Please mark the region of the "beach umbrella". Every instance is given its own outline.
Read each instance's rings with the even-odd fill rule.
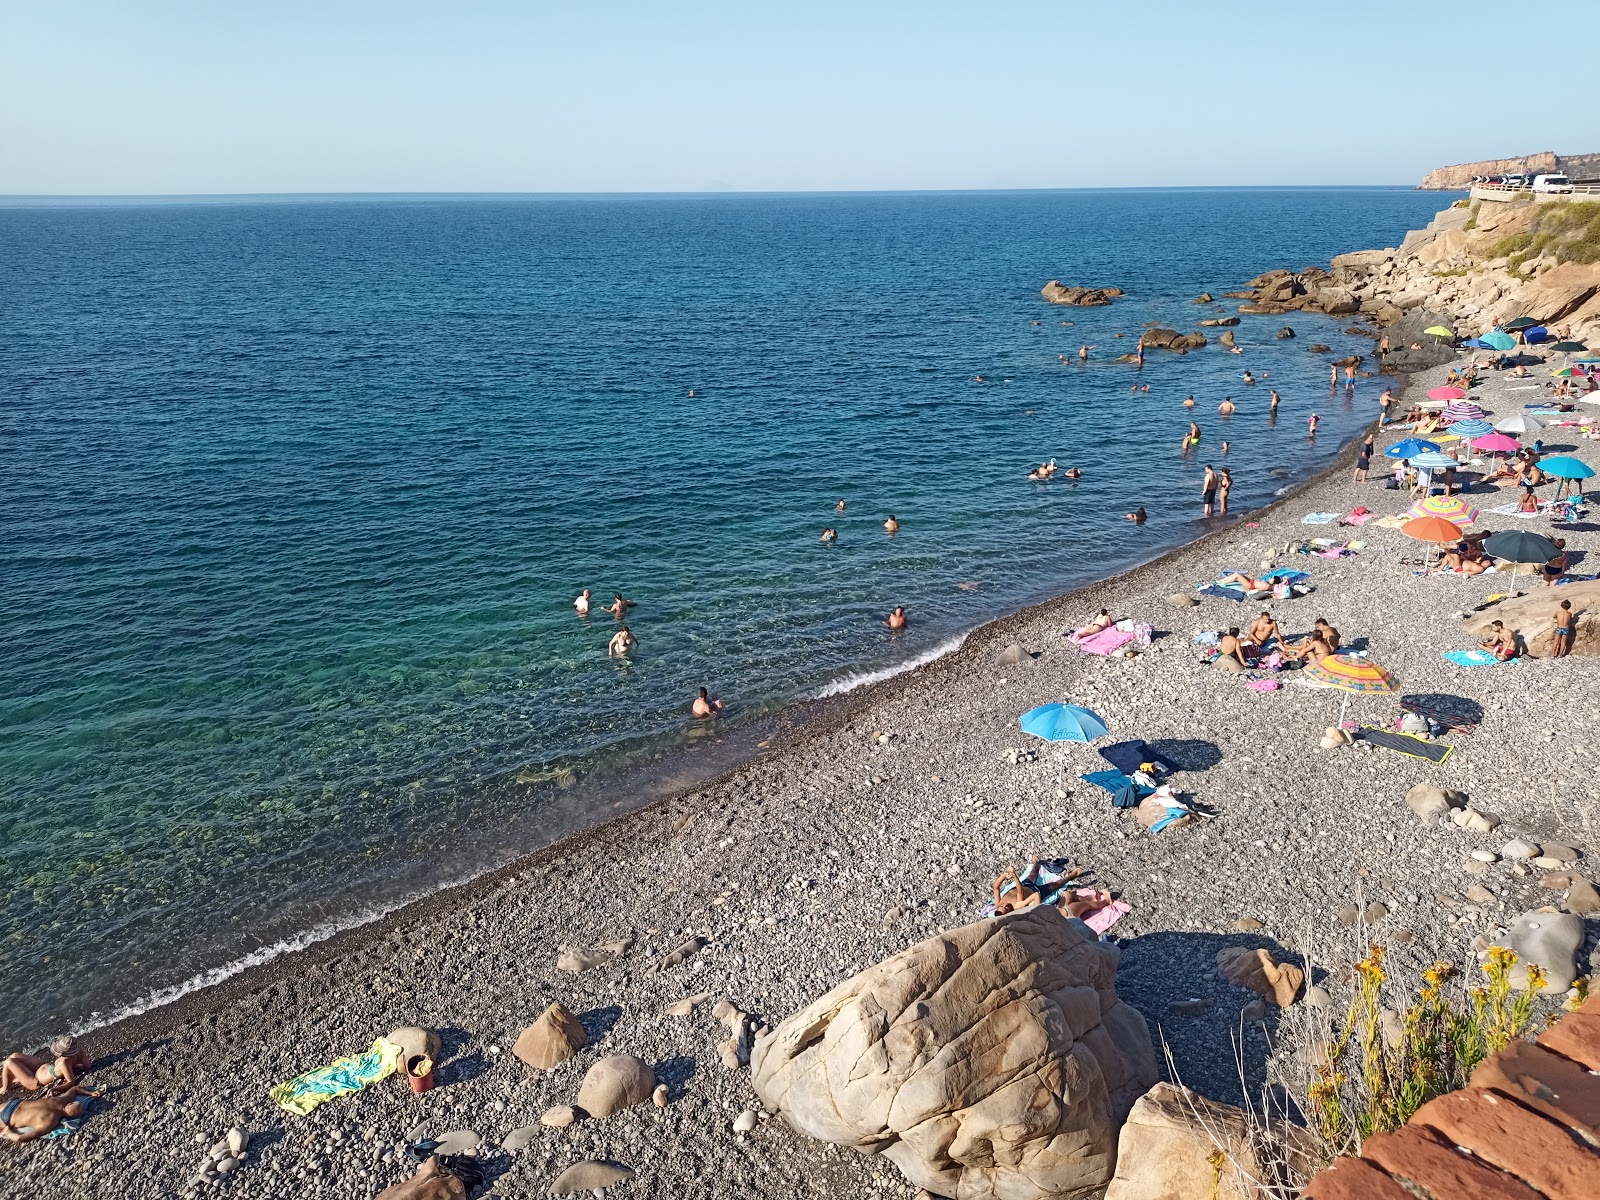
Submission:
[[[1452,521],[1439,516],[1431,516],[1412,517],[1400,526],[1400,531],[1407,537],[1437,545],[1458,542],[1461,537],[1461,528]],[[1431,567],[1431,548],[1425,559],[1425,571]]]
[[[1571,366],[1552,370],[1551,375],[1558,378],[1572,378],[1575,372]]]
[[[1451,386],[1440,386],[1432,389],[1427,393],[1428,399],[1443,400],[1447,401],[1464,399],[1468,396],[1466,391],[1460,388]]]
[[[1463,438],[1470,439],[1494,433],[1494,426],[1485,419],[1475,418],[1455,422],[1448,427],[1449,432]]]
[[[1414,503],[1409,511],[1413,518],[1438,517],[1462,527],[1475,523],[1479,517],[1479,510],[1464,498],[1451,496],[1428,496]]]
[[[1477,340],[1485,347],[1501,351],[1507,351],[1513,349],[1516,344],[1515,339],[1505,333],[1498,331],[1492,331],[1480,336]]]
[[[1452,423],[1463,420],[1481,420],[1488,416],[1487,410],[1470,401],[1456,401],[1447,404],[1441,415],[1441,419],[1447,423]]]
[[[1594,477],[1595,470],[1575,457],[1560,455],[1542,459],[1538,465],[1544,472],[1557,478],[1578,480]]]
[[[1546,563],[1560,552],[1553,539],[1545,535],[1523,530],[1511,530],[1489,535],[1483,543],[1484,552],[1493,557],[1514,564],[1509,588],[1514,592],[1517,565],[1523,563]]]
[[[1087,743],[1108,733],[1108,726],[1098,715],[1083,707],[1062,703],[1053,703],[1036,707],[1020,717],[1021,728],[1026,732],[1050,742],[1073,741]]]
[[[1442,338],[1454,338],[1454,330],[1441,326],[1433,326],[1424,330],[1424,333],[1430,335]]]
[[[1520,332],[1539,327],[1540,321],[1527,317],[1520,317],[1503,323],[1501,328],[1508,333]]]
[[[1459,465],[1453,457],[1437,451],[1426,451],[1412,457],[1410,461],[1412,466],[1431,470],[1438,469],[1443,469]]]
[[[1510,453],[1520,448],[1520,444],[1516,438],[1502,432],[1495,432],[1472,439],[1471,446],[1475,449],[1487,451],[1491,453]]]
[[[1501,433],[1514,434],[1523,434],[1540,431],[1544,428],[1543,423],[1536,418],[1525,414],[1515,414],[1495,423],[1495,429]]]
[[[1328,655],[1302,672],[1303,677],[1318,685],[1339,689],[1344,693],[1341,703],[1339,723],[1342,727],[1350,693],[1392,693],[1398,689],[1398,683],[1390,671],[1362,655],[1345,653]]]
[[[1555,343],[1548,347],[1549,350],[1567,354],[1585,351],[1587,347],[1585,343],[1573,340],[1564,340]]]
[[[1425,452],[1432,451],[1437,452],[1441,447],[1436,443],[1416,438],[1407,438],[1388,447],[1384,452],[1385,456],[1401,459],[1408,459]]]

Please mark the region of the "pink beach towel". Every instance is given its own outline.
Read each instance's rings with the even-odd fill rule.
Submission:
[[[1375,519],[1378,514],[1370,512],[1365,512],[1361,513],[1351,513],[1342,519],[1341,524],[1361,526]]]
[[[1080,919],[1098,934],[1103,935],[1124,915],[1131,911],[1131,905],[1121,900],[1115,900],[1105,907],[1092,912]],[[1074,894],[1081,898],[1092,898],[1094,894],[1093,889],[1077,889]]]
[[[1273,679],[1246,680],[1245,687],[1261,692],[1280,690],[1281,685],[1280,681]]]
[[[1091,654],[1106,655],[1137,638],[1137,633],[1111,627],[1081,639],[1071,639],[1081,652]]]

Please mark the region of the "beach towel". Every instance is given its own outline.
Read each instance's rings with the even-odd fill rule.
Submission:
[[[1075,636],[1068,638],[1081,653],[1104,656],[1124,645],[1137,639],[1137,633],[1112,627],[1081,639]]]
[[[1339,519],[1341,514],[1337,512],[1313,512],[1305,515],[1302,519],[1301,523],[1314,525],[1329,524]]]
[[[83,1112],[75,1117],[62,1117],[57,1127],[45,1134],[39,1140],[48,1142],[65,1139],[79,1130],[102,1101],[99,1097],[88,1095],[81,1095],[76,1097],[83,1106]]]
[[[1516,662],[1518,659],[1499,660],[1491,651],[1479,649],[1445,651],[1441,657],[1465,668],[1502,665],[1507,662]]]
[[[1311,578],[1310,573],[1302,570],[1287,568],[1275,568],[1260,576],[1261,579],[1272,580],[1292,584],[1305,582]]]
[[[1243,686],[1259,692],[1275,691],[1281,689],[1281,684],[1278,680],[1270,679],[1247,680]]]
[[[1097,934],[1103,936],[1124,915],[1131,911],[1131,905],[1122,900],[1113,900],[1110,904],[1075,919],[1081,920]],[[1095,895],[1094,889],[1074,889],[1072,898],[1081,899],[1093,899]]]
[[[1478,727],[1477,715],[1478,707],[1475,702],[1464,700],[1457,702],[1454,698],[1443,696],[1433,696],[1425,700],[1419,698],[1402,696],[1399,703],[1403,712],[1415,713],[1445,727],[1448,731],[1469,734],[1474,733]]]
[[[1241,602],[1245,599],[1244,593],[1236,587],[1213,583],[1207,585],[1197,586],[1196,590],[1199,594],[1229,599]]]
[[[1377,519],[1375,525],[1380,528],[1391,529],[1397,529],[1407,521],[1407,517],[1399,515],[1389,515]]]
[[[1421,739],[1410,735],[1391,732],[1371,726],[1361,726],[1357,731],[1357,736],[1372,743],[1407,755],[1424,758],[1439,763],[1444,762],[1453,751],[1453,747]]]
[[[394,1073],[398,1068],[403,1048],[381,1037],[374,1040],[371,1048],[363,1054],[345,1057],[296,1077],[271,1089],[270,1096],[279,1107],[297,1115],[306,1115],[321,1104],[337,1097],[360,1091]]]
[[[1101,788],[1111,795],[1113,806],[1117,808],[1128,808],[1136,806],[1145,795],[1150,795],[1153,789],[1142,788],[1123,771],[1112,769],[1080,775],[1080,779]]]
[[[1341,522],[1343,524],[1361,526],[1378,518],[1376,513],[1368,512],[1353,512],[1344,517]]]
[[[1172,772],[1180,769],[1177,765],[1161,755],[1141,739],[1131,739],[1104,747],[1099,750],[1099,755],[1119,770],[1131,775],[1145,768],[1146,764],[1152,764],[1163,772]]]

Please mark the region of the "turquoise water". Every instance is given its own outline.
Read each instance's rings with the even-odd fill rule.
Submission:
[[[1236,333],[1247,354],[1151,352],[1143,372],[1111,362],[1150,320],[1192,329],[1197,291],[1220,292],[1273,265],[1305,266],[1347,249],[1392,244],[1445,200],[1395,188],[743,197],[440,197],[0,203],[0,579],[0,866],[0,1024],[17,1037],[65,1026],[504,859],[636,795],[631,767],[692,744],[685,768],[753,719],[932,653],[984,620],[1126,566],[1199,534],[1198,473],[1228,437],[1238,510],[1314,470],[1375,410],[1376,380],[1333,398],[1312,341],[1364,349],[1325,317],[1246,317]],[[607,660],[610,616],[577,619],[570,600],[582,586],[636,598],[634,661]],[[1052,309],[1037,291],[1049,278],[1127,288],[1109,309]],[[702,683],[729,702],[721,730],[692,729],[687,703]],[[1081,483],[1030,484],[1027,467],[1048,456],[1084,467]],[[1180,458],[1186,392],[1198,396],[1203,452]],[[1245,366],[1284,393],[1276,425]],[[911,629],[892,635],[880,622],[892,604],[908,606]],[[1057,362],[1085,342],[1095,347],[1088,367]],[[1142,529],[1120,520],[1138,502],[1153,514]],[[1214,412],[1224,392],[1241,404],[1228,422]]]

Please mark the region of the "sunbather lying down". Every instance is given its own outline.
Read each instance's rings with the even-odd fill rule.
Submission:
[[[1064,914],[1082,919],[1094,912],[1112,905],[1115,899],[1109,891],[1098,889],[1075,889],[1065,886],[1083,873],[1080,867],[1071,867],[1058,876],[1041,865],[1035,856],[1020,877],[1014,869],[1009,869],[996,878],[993,887],[994,911],[997,916],[1034,907],[1044,903],[1053,903]]]
[[[1270,590],[1271,586],[1270,581],[1256,579],[1240,572],[1231,572],[1220,578],[1218,582],[1223,585],[1231,585],[1236,584],[1248,591]]]
[[[24,1089],[47,1088],[58,1091],[70,1088],[91,1064],[90,1058],[79,1046],[76,1039],[65,1035],[51,1043],[49,1058],[17,1052],[6,1057],[0,1064],[0,1094],[17,1086]]]
[[[36,1099],[17,1098],[0,1105],[0,1138],[13,1142],[26,1142],[44,1137],[56,1129],[66,1119],[82,1116],[86,1110],[78,1095],[98,1096],[100,1094],[77,1086],[58,1093],[48,1093]]]

